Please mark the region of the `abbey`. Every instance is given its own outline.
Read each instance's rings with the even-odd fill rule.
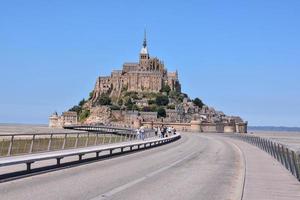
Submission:
[[[96,101],[102,93],[109,93],[111,97],[119,97],[122,91],[147,92],[159,92],[166,85],[168,85],[172,91],[181,92],[181,87],[178,76],[178,72],[168,72],[164,65],[162,61],[155,57],[150,57],[148,50],[146,36],[146,32],[145,34],[142,48],[139,55],[139,62],[123,63],[123,70],[114,70],[110,76],[102,76],[97,79],[92,99],[92,101]]]

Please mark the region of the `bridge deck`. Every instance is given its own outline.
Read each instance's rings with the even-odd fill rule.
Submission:
[[[300,200],[300,184],[295,177],[290,174],[278,161],[265,152],[254,146],[242,141],[231,139],[242,151],[245,157],[246,165],[246,170],[245,185],[244,196],[243,200],[271,199],[274,200]]]

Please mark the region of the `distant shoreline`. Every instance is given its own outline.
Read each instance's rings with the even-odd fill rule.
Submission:
[[[37,124],[23,123],[0,123],[0,126],[44,126],[42,127],[47,126],[49,125],[47,124]]]
[[[270,131],[287,132],[300,132],[300,127],[292,127],[276,126],[248,126],[248,131]]]

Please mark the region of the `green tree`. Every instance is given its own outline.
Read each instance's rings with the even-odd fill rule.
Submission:
[[[103,105],[110,105],[111,103],[111,98],[106,94],[102,94],[98,100],[98,102],[97,100],[98,104]]]
[[[132,110],[136,110],[139,111],[140,110],[138,106],[135,104],[132,106]]]
[[[204,104],[201,99],[197,98],[196,97],[193,101],[194,105],[199,106],[197,107],[201,108],[205,105]]]
[[[173,104],[169,105],[168,104],[167,109],[175,110],[175,105]]]
[[[81,107],[86,103],[86,100],[83,98],[79,103],[78,105]]]
[[[133,105],[134,105],[130,97],[126,102],[125,105],[126,106],[128,110],[132,110]]]
[[[123,105],[123,99],[119,99],[118,101],[118,105],[121,106]]]
[[[82,110],[80,114],[79,115],[79,121],[83,122],[84,121],[90,116],[90,110]]]
[[[89,94],[89,100],[91,100],[93,96],[94,92],[95,91],[91,91]]]
[[[76,114],[79,115],[82,109],[80,106],[76,105],[74,106],[70,109],[68,110],[71,111],[78,113]]]
[[[163,95],[160,95],[156,97],[156,104],[160,106],[164,106],[168,105],[169,101],[169,98],[167,96]]]
[[[148,99],[148,104],[151,105],[156,104],[156,101],[151,99],[149,101]]]
[[[161,92],[166,92],[168,95],[171,90],[170,86],[168,85],[166,85],[164,84],[161,90]]]
[[[126,92],[125,96],[127,96],[133,99],[138,99],[138,93],[137,92],[129,91],[131,92]]]
[[[112,105],[111,107],[110,105],[111,110],[120,110],[120,106],[116,105]]]
[[[159,107],[157,110],[157,117],[160,117],[158,118],[162,117],[166,117],[166,111],[163,107]]]
[[[170,91],[169,96],[170,98],[177,99],[180,95],[180,93],[176,91]]]

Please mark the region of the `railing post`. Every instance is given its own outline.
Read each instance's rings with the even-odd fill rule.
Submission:
[[[79,133],[77,133],[75,144],[75,148],[79,147],[78,146]]]
[[[258,146],[261,150],[262,148],[262,142],[261,138],[258,137],[257,139],[258,143],[257,147]]]
[[[274,154],[272,147],[272,141],[269,140],[268,143],[269,143],[269,147],[271,156],[275,157]]]
[[[273,145],[273,149],[275,156],[275,157],[279,162],[278,152],[276,146],[276,142],[273,142],[272,145]]]
[[[268,140],[266,140],[268,153],[272,156],[271,148],[270,141]]]
[[[64,136],[64,138],[62,146],[62,150],[66,149],[65,148],[66,141],[67,135],[66,133]]]
[[[272,147],[274,154],[274,158],[279,161],[278,152],[276,147],[276,143],[274,142],[272,142]]]
[[[85,147],[87,147],[89,142],[89,134],[91,133],[88,133],[85,145]]]
[[[262,138],[259,138],[260,146],[261,149],[264,150],[264,142]]]
[[[97,151],[96,154],[96,158],[99,158],[99,153],[100,155],[101,151]]]
[[[281,149],[283,154],[284,160],[285,165],[286,169],[289,169],[288,163],[285,150],[285,148],[282,144]]]
[[[11,156],[12,152],[13,142],[14,144],[14,137],[16,136],[12,135],[10,139],[9,146],[7,152],[7,156]]]
[[[299,166],[299,163],[297,159],[296,153],[293,151],[292,152],[292,158],[294,166],[295,174],[295,175],[299,181],[300,178],[299,169],[298,164]]]
[[[79,161],[82,161],[82,158],[84,154],[80,154],[78,155],[79,157]]]
[[[14,139],[14,135],[11,136],[10,144],[9,144],[7,156],[11,156],[12,152],[13,143]]]
[[[296,163],[296,167],[298,172],[298,176],[297,177],[300,182],[300,154],[299,153],[295,153],[295,158],[296,162],[294,163]]]
[[[34,162],[29,162],[27,163],[26,164],[26,168],[27,172],[31,171],[31,164]]]
[[[280,144],[277,144],[277,148],[279,155],[281,164],[284,166],[285,165],[284,156],[283,158],[282,147],[281,149]]]
[[[96,134],[95,143],[94,141],[94,146],[98,145],[97,144],[98,138],[98,131]]]
[[[52,142],[53,134],[51,134],[50,137],[48,145],[47,151],[50,151],[51,150],[51,146]]]
[[[267,146],[266,141],[263,137],[264,150],[265,152],[269,152],[267,150]]]
[[[290,156],[290,152],[288,148],[286,148],[287,158],[288,158],[289,170],[292,174],[294,174],[294,170],[292,165],[292,161]]]
[[[57,163],[58,167],[61,163],[61,161],[62,157],[58,157],[57,159],[56,157]]]
[[[29,153],[32,153],[33,149],[34,142],[35,136],[35,135],[34,133],[31,141],[30,150],[29,148]]]
[[[112,136],[112,134],[110,134],[109,144],[111,144]]]
[[[105,144],[106,136],[105,132],[104,134],[101,135],[103,135],[102,144]]]

